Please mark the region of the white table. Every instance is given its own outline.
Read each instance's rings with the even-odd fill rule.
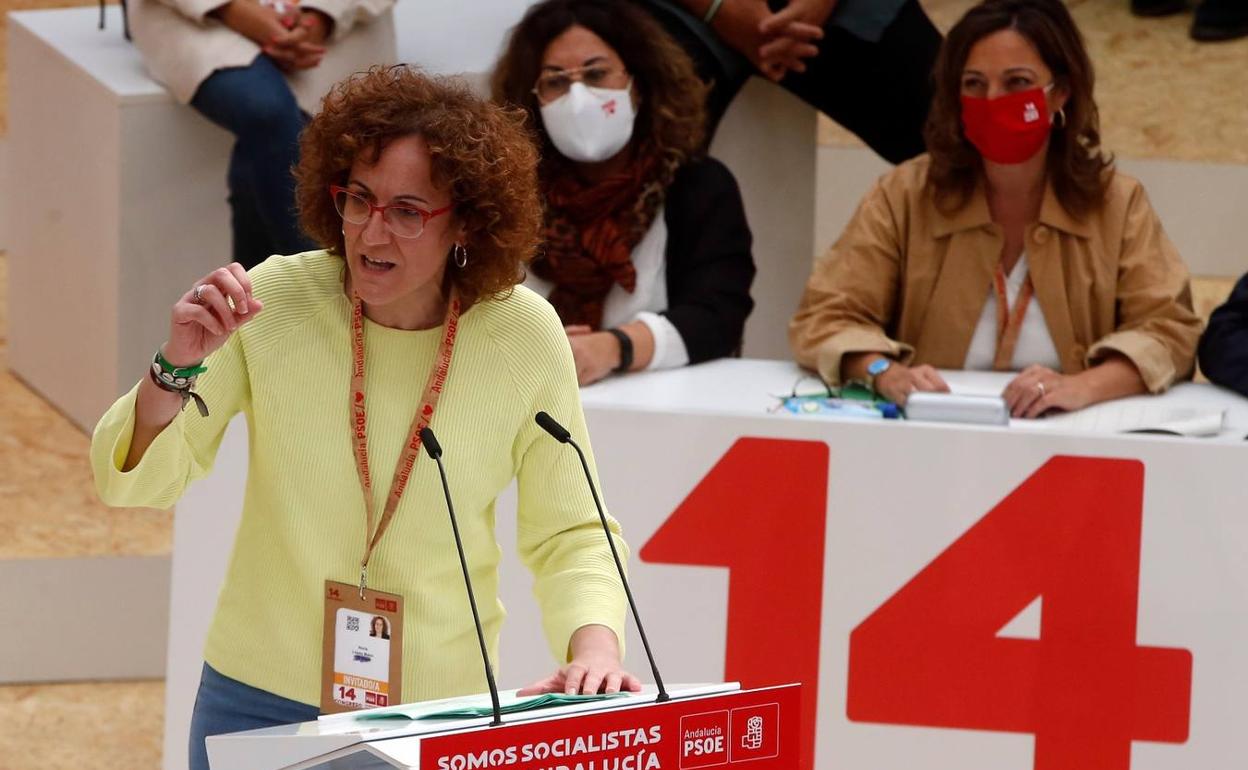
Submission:
[[[805,417],[768,411],[800,373],[789,363],[729,360],[675,371],[620,377],[582,391],[606,501],[632,547],[630,574],[656,654],[668,680],[740,680],[746,685],[806,680],[809,736],[819,735],[815,768],[909,767],[1002,770],[1065,767],[1160,769],[1223,766],[1239,752],[1243,696],[1248,683],[1248,518],[1244,514],[1242,475],[1248,464],[1248,401],[1210,386],[1180,385],[1157,402],[1225,407],[1229,429],[1218,439],[1091,435],[1007,428]],[[169,668],[168,747],[190,713],[202,640],[231,543],[245,472],[246,435],[239,420],[223,442],[214,475],[191,489],[179,507],[176,526]],[[505,554],[501,595],[510,612],[503,632],[500,687],[515,687],[548,672],[550,663],[526,575],[512,553]],[[1052,748],[1066,712],[1076,716],[1071,752],[1092,757],[1104,742],[1115,759],[1080,764]],[[951,681],[889,680],[887,674],[924,661],[930,647],[945,655],[934,668]],[[977,691],[965,682],[966,668],[989,671],[1012,645],[1023,649],[1020,660]],[[1003,375],[946,373],[955,388],[998,387]],[[499,541],[514,540],[513,495],[498,505]],[[1136,655],[1159,655],[1157,670],[1144,666],[1148,688],[1134,689]],[[639,638],[630,633],[630,667],[644,670]],[[920,602],[888,601],[906,585],[917,586]],[[861,644],[851,688],[850,639],[855,633]],[[947,563],[974,548],[984,551],[953,570]],[[448,456],[450,478],[464,478]]]
[[[608,379],[582,390],[582,402],[587,410],[598,408],[631,408],[680,412],[711,413],[737,417],[750,417],[774,413],[777,418],[807,421],[841,421],[841,418],[817,415],[793,415],[775,409],[782,396],[790,395],[799,383],[798,393],[817,393],[823,388],[815,375],[791,362],[738,359],[724,359],[697,366],[664,372],[648,372]],[[1248,438],[1248,400],[1228,390],[1211,385],[1187,382],[1178,384],[1161,396],[1139,396],[1122,399],[1092,409],[1112,409],[1124,405],[1172,405],[1204,410],[1226,410],[1226,425],[1217,437],[1182,440],[1236,443]],[[941,370],[940,374],[956,394],[979,395],[1000,394],[1014,375],[1009,373]],[[1011,419],[1011,431],[1055,432],[1045,421]],[[1101,433],[1100,438],[1126,439],[1139,436],[1107,436]],[[957,426],[961,429],[985,429],[975,426]],[[1083,432],[1068,431],[1072,435],[1087,435]]]

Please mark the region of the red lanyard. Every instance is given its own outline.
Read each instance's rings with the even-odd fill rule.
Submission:
[[[380,521],[375,523],[372,496],[372,477],[369,465],[366,424],[364,331],[362,302],[356,294],[352,294],[353,312],[352,321],[353,371],[350,392],[353,447],[366,507],[366,549],[361,564],[361,592],[366,585],[366,569],[372,553],[391,521],[402,497],[421,448],[420,431],[429,425],[448,376],[461,308],[457,292],[453,287],[443,325],[443,336],[438,355],[428,376],[420,407],[414,416],[408,436],[397,463],[390,489]]]
[[[998,264],[994,278],[994,287],[996,295],[997,337],[993,368],[997,371],[1011,371],[1014,352],[1028,307],[1034,291],[1029,272],[1021,286],[1013,308],[1009,306],[1006,278],[1003,268]]]

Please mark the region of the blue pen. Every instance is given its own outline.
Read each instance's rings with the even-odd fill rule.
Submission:
[[[895,403],[889,402],[877,402],[876,406],[882,414],[885,419],[901,419],[902,415],[900,408]]]

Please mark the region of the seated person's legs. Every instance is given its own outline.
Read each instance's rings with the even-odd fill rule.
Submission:
[[[259,55],[250,66],[218,70],[201,84],[192,101],[192,106],[214,122],[232,132],[237,140],[229,176],[232,203],[251,199],[268,235],[270,248],[282,253],[291,253],[313,248],[311,241],[300,231],[294,205],[292,168],[298,159],[298,138],[306,119],[298,106],[283,74],[267,56]],[[238,260],[248,266],[256,264],[270,254],[257,252]],[[236,256],[240,247],[251,248],[250,240],[236,232]],[[233,185],[243,179],[250,181],[249,190],[239,190]],[[250,221],[248,214],[241,215],[235,208],[235,222]]]
[[[237,144],[231,154],[230,166],[227,176],[228,196],[231,212],[232,259],[248,268],[252,267],[269,256],[280,251],[261,212],[260,203],[256,196],[256,188],[250,164],[240,159]]]

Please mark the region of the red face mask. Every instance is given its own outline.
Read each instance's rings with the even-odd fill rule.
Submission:
[[[965,136],[987,160],[1002,164],[1018,164],[1030,159],[1042,148],[1049,134],[1051,123],[1046,97],[1046,89],[1035,88],[1025,91],[1008,94],[992,99],[962,96],[962,118]]]

